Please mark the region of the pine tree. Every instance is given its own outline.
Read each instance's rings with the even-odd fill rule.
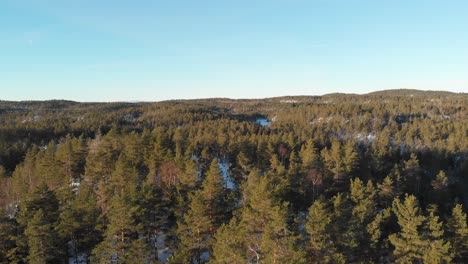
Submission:
[[[153,264],[158,263],[158,261],[152,258],[151,255],[151,249],[148,244],[145,238],[140,238],[132,241],[130,246],[124,257],[124,259],[121,263],[136,263]]]
[[[434,190],[440,191],[445,189],[448,185],[448,179],[445,173],[446,172],[440,171],[437,175],[435,179],[431,182],[431,184]]]
[[[241,214],[240,224],[245,230],[246,235],[244,244],[247,251],[247,260],[256,263],[262,262],[271,263],[300,263],[304,262],[303,253],[294,248],[294,239],[289,230],[286,221],[286,210],[285,205],[281,204],[276,205],[272,198],[268,179],[260,176],[258,171],[254,171],[249,175],[247,184],[243,192],[244,198],[244,205]]]
[[[120,196],[119,194],[115,194],[112,198],[110,205],[110,209],[108,213],[108,223],[104,239],[93,251],[92,262],[106,263],[110,262],[112,263],[116,262],[119,263],[126,258],[125,257],[128,252],[133,240],[136,236],[136,228],[134,216],[135,214],[135,209],[131,203],[131,200],[126,196]]]
[[[436,176],[431,182],[431,187],[432,185],[433,190],[429,192],[430,196],[428,200],[434,204],[438,204],[442,211],[447,213],[451,211],[450,210],[449,206],[450,206],[448,190],[448,179],[444,171],[440,171]]]
[[[153,184],[148,183],[144,183],[141,189],[137,194],[136,201],[136,208],[135,217],[139,223],[139,232],[145,235],[148,244],[152,244],[152,250],[150,247],[150,252],[154,250],[154,260],[157,261],[159,257],[158,254],[158,241],[159,233],[167,223],[169,216],[169,210],[166,208],[170,205],[163,194],[162,190]]]
[[[370,240],[370,250],[372,251],[371,255],[376,262],[382,262],[387,256],[388,250],[388,246],[386,232],[386,228],[385,228],[389,221],[391,214],[391,208],[387,208],[381,212],[376,215],[374,219],[367,225],[367,230]]]
[[[241,227],[239,221],[234,217],[229,223],[221,226],[217,231],[215,237],[215,241],[213,244],[213,253],[209,263],[230,264],[242,264],[246,262],[247,257],[244,242],[245,236],[248,234],[245,234],[245,229]]]
[[[190,203],[188,212],[184,216],[182,221],[178,223],[178,228],[177,230],[179,242],[178,251],[175,257],[176,262],[191,263],[202,263],[202,255],[206,254],[210,251],[209,244],[211,235],[210,234],[210,228],[213,225],[210,218],[206,212],[206,202],[199,191],[190,196]]]
[[[406,186],[405,186],[408,192],[409,191],[416,193],[420,193],[421,185],[421,170],[419,165],[419,161],[417,157],[414,153],[412,153],[409,160],[405,161],[404,162],[404,166],[403,173],[402,173],[404,177],[403,179]]]
[[[55,223],[45,215],[42,209],[40,209],[35,212],[33,216],[29,221],[25,231],[28,241],[29,254],[28,257],[28,262],[33,264],[48,263],[64,263],[64,259],[65,253],[62,249],[60,243],[61,243],[54,227]]]
[[[118,152],[120,147],[116,140],[117,135],[115,130],[111,130],[106,136],[102,137],[98,134],[95,139],[89,142],[88,146],[89,152],[86,158],[85,175],[86,181],[91,183],[95,187],[97,186],[98,182],[102,180],[107,181],[112,173],[114,169],[114,164],[118,157]]]
[[[426,219],[421,213],[416,197],[407,195],[403,203],[397,198],[393,202],[392,209],[398,219],[398,223],[401,229],[399,233],[390,235],[389,238],[391,244],[395,247],[394,252],[394,257],[397,262],[408,263],[422,261],[424,256],[425,244],[422,237],[421,230]]]
[[[243,176],[245,176],[252,170],[253,166],[252,161],[248,154],[241,150],[238,155],[237,158],[237,163],[242,172]]]
[[[393,185],[393,180],[388,175],[383,181],[381,184],[377,184],[378,190],[379,188],[378,194],[380,202],[380,204],[386,207],[390,204],[392,200],[395,195],[395,191]]]
[[[108,187],[112,194],[115,192],[120,194],[122,196],[126,194],[131,194],[135,192],[137,188],[138,180],[138,172],[136,168],[132,167],[125,154],[121,154],[115,164],[115,168],[111,175]]]
[[[79,179],[80,175],[79,174],[79,169],[81,159],[79,151],[82,151],[73,149],[77,147],[70,135],[68,135],[62,143],[58,145],[56,155],[55,153],[55,158],[59,164],[60,170],[65,177],[69,184],[75,180],[75,179]]]
[[[342,149],[343,154],[343,158],[342,164],[343,162],[344,171],[347,175],[351,175],[356,169],[358,165],[359,161],[359,156],[354,142],[352,141],[348,141],[343,147],[343,151]]]
[[[443,223],[439,221],[439,217],[435,215],[434,209],[433,211],[432,209],[426,223],[427,235],[427,243],[423,258],[424,263],[433,264],[446,263],[450,263],[454,255],[450,252],[451,247],[450,243],[445,241],[444,237],[444,232],[442,228]]]
[[[225,183],[216,159],[213,159],[210,165],[209,169],[205,174],[200,193],[202,197],[206,204],[205,212],[208,216],[210,220],[210,224],[209,231],[212,236],[216,230],[221,224],[224,213],[223,211],[225,207],[225,198],[224,189]]]
[[[39,234],[35,232],[34,227],[30,225],[33,218],[36,217],[34,224],[38,228],[42,228],[41,232],[45,230],[49,230],[48,235],[44,238],[48,244],[43,246],[40,252],[48,252],[49,249],[54,251],[50,256],[51,259],[60,259],[66,251],[66,245],[59,238],[56,231],[56,227],[58,223],[59,210],[59,203],[54,192],[50,190],[44,182],[36,187],[33,192],[24,197],[19,204],[19,212],[17,217],[18,227],[18,233],[12,238],[17,246],[8,253],[11,262],[23,263],[29,261],[33,252],[29,248],[33,242],[33,247],[42,242]],[[36,215],[40,209],[41,213]],[[31,231],[26,232],[27,228]]]
[[[343,155],[342,153],[342,149],[340,141],[336,140],[335,139],[332,143],[331,148],[324,148],[321,153],[322,160],[324,161],[324,164],[327,169],[332,175],[335,180],[339,180],[343,177],[344,167],[342,160]]]
[[[17,230],[17,224],[15,220],[10,218],[6,216],[2,209],[0,211],[0,263],[10,263],[11,259],[10,260],[9,252],[13,252],[15,246],[15,242],[13,239]]]
[[[468,234],[467,215],[463,211],[462,204],[458,204],[453,208],[451,217],[449,218],[448,225],[449,240],[452,246],[455,257],[455,261],[460,263],[468,261]]]
[[[178,188],[182,190],[187,191],[192,190],[198,183],[199,185],[199,173],[197,165],[193,160],[189,159],[186,159],[184,163],[185,167],[179,178],[179,183]]]
[[[70,242],[71,250],[74,257],[77,258],[79,253],[83,253],[89,256],[92,250],[100,240],[102,235],[98,229],[99,221],[99,212],[97,209],[97,203],[93,191],[82,186],[77,195],[67,204],[62,206],[59,221],[57,228],[59,234],[62,239]]]
[[[304,170],[309,170],[307,169],[315,168],[318,164],[320,157],[318,151],[313,142],[310,138],[302,147],[300,152],[299,155],[300,159],[301,157],[303,168],[304,166]]]
[[[175,258],[185,262],[193,262],[200,263],[203,259],[201,257],[211,253],[211,244],[212,238],[217,229],[223,222],[225,203],[224,185],[224,180],[222,176],[216,159],[213,159],[208,170],[205,174],[202,184],[202,188],[190,195],[189,211],[184,215],[182,220],[178,224],[178,236],[180,240],[179,253]]]
[[[332,213],[327,202],[322,199],[317,199],[309,209],[308,217],[306,224],[306,230],[310,237],[309,242],[309,252],[311,259],[311,261],[319,263],[333,262],[333,254],[335,253],[336,249],[333,244],[332,238],[330,237],[332,220]]]

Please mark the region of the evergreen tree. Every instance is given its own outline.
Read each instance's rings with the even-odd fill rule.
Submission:
[[[44,214],[43,209],[38,209],[29,221],[25,231],[28,241],[29,254],[28,257],[28,262],[33,264],[48,263],[65,263],[65,252],[64,252],[58,235],[54,227],[55,223]]]
[[[342,161],[344,169],[344,173],[348,174],[346,175],[351,175],[356,169],[358,165],[359,161],[359,156],[354,142],[352,141],[347,141],[342,150],[343,154]]]
[[[141,189],[137,194],[135,204],[136,202],[136,208],[135,217],[139,223],[138,228],[140,233],[145,234],[147,244],[151,244],[152,248],[149,249],[150,252],[154,252],[154,256],[153,260],[157,261],[159,257],[158,254],[159,249],[158,246],[159,233],[165,225],[166,227],[169,216],[169,210],[166,208],[170,205],[164,196],[162,190],[153,184],[148,183],[144,183]]]
[[[73,140],[69,134],[62,143],[58,145],[57,150],[55,157],[59,164],[60,170],[65,177],[68,183],[72,183],[76,179],[80,178],[79,171],[80,173],[81,153],[82,149],[73,149],[80,147],[76,143],[74,144]]]
[[[200,192],[197,192],[190,196],[190,203],[188,212],[184,216],[182,221],[178,223],[178,230],[177,230],[179,242],[178,251],[175,257],[175,262],[192,263],[202,263],[202,256],[210,253],[210,240],[211,236],[210,229],[213,225],[212,221],[206,211],[207,204]]]
[[[388,240],[386,234],[386,228],[389,222],[391,214],[391,208],[387,208],[380,213],[376,214],[375,218],[367,225],[367,231],[369,235],[370,239],[370,243],[369,247],[372,252],[370,254],[374,261],[379,262],[383,262],[386,257],[390,254],[389,249]]]
[[[210,220],[210,224],[209,231],[212,236],[216,230],[220,225],[223,219],[225,204],[225,196],[224,189],[225,183],[216,159],[213,159],[210,165],[209,169],[205,174],[200,193],[202,197],[206,204],[205,212]]]
[[[10,259],[9,253],[13,252],[15,246],[15,242],[13,239],[17,230],[17,224],[14,219],[10,219],[4,214],[3,210],[0,210],[0,263],[4,264],[10,263],[11,257]]]
[[[372,218],[375,212],[376,203],[375,200],[376,194],[377,192],[372,182],[371,183],[370,179],[365,187],[363,183],[359,178],[354,179],[356,180],[351,180],[350,189],[350,195],[351,199],[355,204],[353,211],[353,216],[357,217],[360,223],[364,223],[368,222],[370,218]]]
[[[66,250],[66,245],[60,240],[56,231],[56,227],[58,223],[59,210],[59,204],[55,194],[45,183],[40,184],[35,190],[19,203],[19,213],[17,218],[18,224],[18,232],[12,238],[15,242],[16,247],[8,253],[11,262],[18,263],[29,262],[38,253],[38,261],[44,261],[62,259]],[[42,238],[44,233],[48,234]],[[32,221],[33,217],[36,220]]]
[[[322,199],[317,199],[309,209],[306,225],[306,231],[310,237],[308,245],[309,247],[310,260],[317,263],[331,263],[336,261],[339,262],[340,257],[336,255],[336,248],[333,243],[331,236],[332,213],[327,202]]]
[[[210,259],[210,263],[228,264],[241,264],[246,262],[247,258],[247,252],[244,245],[245,239],[246,233],[245,235],[246,230],[241,226],[236,218],[233,218],[229,223],[221,226],[217,231],[215,237],[215,241],[213,244],[213,253]]]
[[[317,149],[314,144],[314,142],[310,139],[306,142],[307,143],[303,145],[299,154],[300,159],[302,160],[302,164],[304,168],[304,170],[309,170],[307,169],[315,168],[318,164],[320,157],[320,156]]]
[[[344,168],[342,160],[343,155],[342,154],[342,149],[340,141],[336,140],[335,139],[332,143],[331,148],[324,148],[321,153],[321,156],[324,162],[324,164],[327,169],[331,174],[335,180],[340,180],[343,176]]]
[[[138,263],[151,264],[158,263],[158,261],[151,257],[151,249],[148,244],[147,242],[144,238],[141,238],[133,240],[129,248],[124,257],[124,261],[121,262],[124,263]]]
[[[468,261],[468,234],[467,215],[463,211],[461,204],[457,204],[452,211],[451,217],[449,218],[448,225],[449,240],[452,246],[453,251],[455,255],[455,262],[460,262],[460,263]]]
[[[398,219],[398,223],[400,227],[400,232],[396,234],[391,234],[389,237],[390,242],[394,247],[394,257],[397,262],[408,263],[422,261],[425,253],[425,242],[422,237],[421,230],[426,219],[421,213],[416,197],[407,195],[403,203],[397,198],[393,202],[392,209]]]
[[[245,230],[246,235],[244,244],[247,251],[247,260],[257,263],[261,262],[272,263],[300,263],[304,262],[303,253],[294,248],[295,242],[286,222],[287,211],[283,204],[275,205],[269,190],[270,186],[267,178],[259,176],[258,171],[254,171],[249,175],[247,185],[244,191],[244,205],[241,214],[241,219],[240,224]]]
[[[377,184],[378,189],[378,193],[380,204],[384,206],[385,207],[389,206],[392,200],[395,195],[395,190],[394,185],[393,187],[394,181],[390,178],[392,177],[387,176],[383,181],[381,184]]]
[[[444,237],[444,231],[442,228],[443,223],[439,221],[439,217],[435,215],[434,210],[431,211],[426,223],[427,235],[426,234],[427,243],[425,251],[423,258],[424,263],[432,264],[445,263],[450,263],[454,255],[450,252],[451,247],[450,243],[445,241]]]
[[[71,252],[77,262],[78,253],[83,253],[87,256],[90,256],[93,248],[97,245],[101,238],[102,234],[98,229],[99,224],[99,212],[97,209],[97,203],[93,192],[87,188],[81,187],[81,188],[77,195],[69,203],[62,206],[59,221],[57,228],[59,235],[64,241],[68,241],[71,248]]]
[[[446,172],[440,171],[437,175],[435,179],[431,182],[431,184],[434,190],[441,191],[448,187],[448,179],[445,173]]]
[[[419,194],[421,189],[421,169],[419,163],[419,161],[416,155],[417,154],[412,153],[409,160],[405,161],[404,160],[403,179],[407,191],[412,192]]]
[[[136,236],[136,228],[134,216],[135,212],[135,208],[132,206],[131,201],[128,196],[120,196],[119,194],[115,194],[112,198],[108,215],[108,221],[107,228],[105,232],[104,240],[93,250],[92,262],[105,263],[119,263],[124,262],[128,253],[130,247]]]
[[[211,241],[217,229],[224,221],[226,204],[225,203],[226,199],[224,191],[224,180],[218,165],[218,161],[213,159],[208,170],[205,174],[202,184],[202,188],[190,196],[190,203],[188,212],[183,217],[183,221],[179,221],[178,231],[180,242],[180,252],[177,258],[186,262],[193,262],[200,263],[205,260],[204,256],[211,254]]]

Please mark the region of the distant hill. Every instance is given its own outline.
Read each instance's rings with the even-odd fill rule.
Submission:
[[[468,95],[468,94],[464,93],[457,93],[446,91],[437,91],[427,90],[407,89],[388,89],[390,90],[385,90],[377,91],[366,94],[366,95],[375,96],[442,96],[461,95]]]

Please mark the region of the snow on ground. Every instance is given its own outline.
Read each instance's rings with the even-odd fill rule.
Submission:
[[[355,137],[355,139],[359,142],[365,143],[369,143],[369,144],[373,142],[377,137],[378,136],[374,133],[371,133],[367,135],[366,135],[362,133],[358,133]]]
[[[69,259],[68,263],[71,264],[87,264],[87,255],[85,254],[78,254],[77,258],[73,257],[75,256],[69,258]]]
[[[232,190],[236,189],[235,188],[235,184],[229,174],[229,168],[228,161],[226,160],[218,160],[218,164],[219,168],[221,171],[226,184],[226,188]]]
[[[266,127],[270,126],[271,125],[271,121],[266,118],[257,118],[255,122],[261,126]]]
[[[210,256],[209,252],[203,252],[200,258],[202,263],[204,263],[208,261]]]
[[[298,103],[298,101],[296,100],[280,100],[280,103]]]
[[[376,139],[376,135],[374,134],[371,134],[367,135],[367,140],[370,144],[371,143]]]
[[[158,261],[163,262],[161,263],[166,263],[168,259],[172,254],[172,251],[166,245],[166,234],[163,232],[165,231],[159,231],[158,234],[157,242],[158,250]]]

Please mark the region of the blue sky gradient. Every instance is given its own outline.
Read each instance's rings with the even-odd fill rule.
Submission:
[[[2,0],[0,6],[0,100],[13,100],[67,99],[81,101],[155,101],[168,99],[220,97],[241,98],[257,98],[287,95],[317,95],[334,92],[361,93],[385,89],[406,88],[468,92],[468,1],[377,1],[337,0],[279,1],[247,0],[225,1],[215,0],[173,1],[141,0],[137,1],[79,0]]]

